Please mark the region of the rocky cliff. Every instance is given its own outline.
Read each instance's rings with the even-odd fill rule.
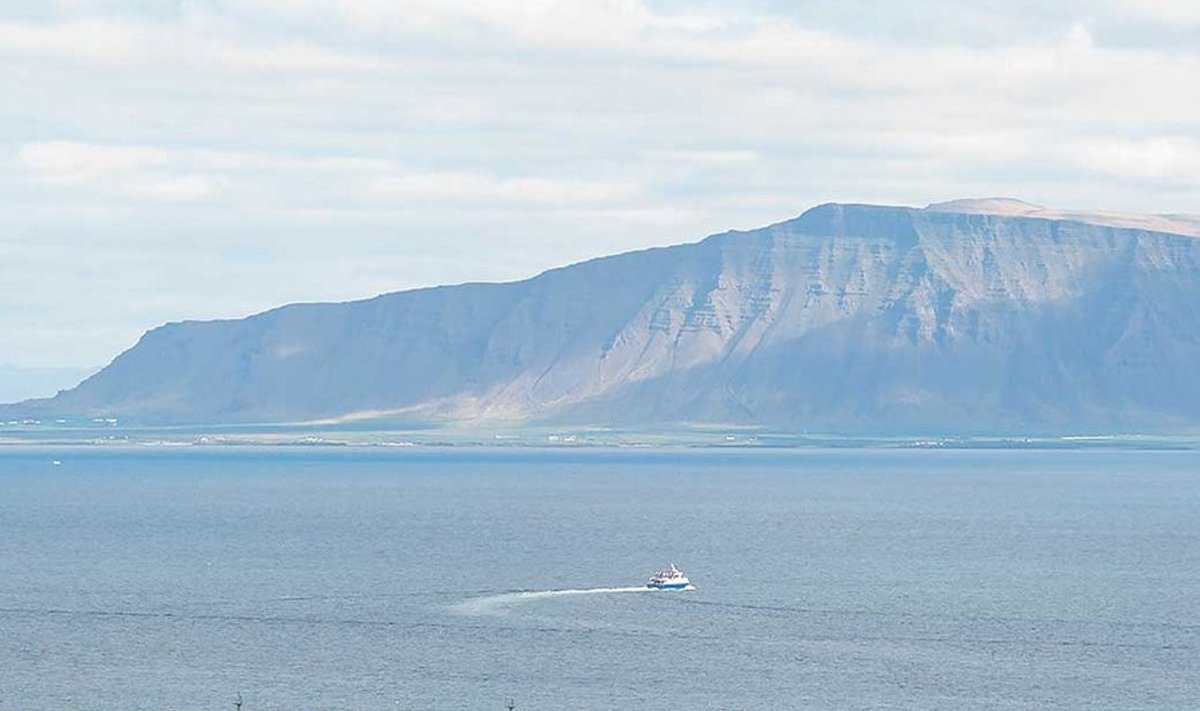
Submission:
[[[1186,428],[1200,423],[1200,219],[1184,216],[1137,216],[1054,212],[1016,201],[948,202],[923,209],[827,204],[765,229],[716,235],[696,244],[618,255],[553,270],[519,283],[463,285],[401,292],[352,303],[291,305],[241,320],[173,323],[153,330],[101,372],[55,398],[5,407],[4,414],[111,416],[153,422],[266,422],[382,417],[422,420],[510,419],[638,426],[691,422],[759,424],[787,430],[984,432]]]

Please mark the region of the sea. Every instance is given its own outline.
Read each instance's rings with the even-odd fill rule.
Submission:
[[[720,709],[1153,711],[1200,709],[1200,451],[965,451],[854,449],[299,447],[8,447],[0,448],[0,711],[237,710],[249,711],[474,710]],[[691,577],[695,592],[650,592],[642,586],[651,573],[674,561]]]

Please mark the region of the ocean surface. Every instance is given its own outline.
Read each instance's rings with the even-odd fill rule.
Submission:
[[[1181,710],[1200,708],[1200,452],[795,450],[769,451],[285,448],[30,448],[0,447],[0,711],[229,709],[240,692],[245,710],[502,709],[511,697],[519,709],[966,709]],[[638,590],[651,571],[675,561],[692,577],[695,593]]]

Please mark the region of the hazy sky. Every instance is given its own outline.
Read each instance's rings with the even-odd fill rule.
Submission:
[[[0,295],[0,361],[25,366],[100,366],[147,329],[168,320],[241,316],[289,301],[344,299],[438,283],[518,278],[588,256],[700,238],[707,233],[777,222],[827,200],[921,204],[961,196],[1007,195],[1061,207],[1200,212],[1200,6],[1196,0],[960,0],[764,2],[597,0],[157,0],[39,2],[0,0]]]

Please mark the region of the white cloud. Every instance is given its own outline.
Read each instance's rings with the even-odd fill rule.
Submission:
[[[339,72],[376,70],[399,66],[395,62],[353,51],[337,51],[301,41],[291,41],[264,43],[243,38],[231,39],[225,26],[198,20],[181,20],[173,22],[121,19],[91,20],[38,24],[0,21],[0,53],[65,57],[87,62],[130,65],[145,62],[162,62],[181,65],[217,66],[235,70],[268,71],[330,71]]]
[[[652,159],[672,162],[719,166],[726,165],[748,164],[761,160],[759,153],[751,150],[703,149],[670,149],[651,152]]]
[[[1090,171],[1124,179],[1144,180],[1156,183],[1172,183],[1193,187],[1200,184],[1200,144],[1195,139],[1164,136],[1143,139],[1087,138],[1073,141],[1067,148],[1068,153]]]
[[[720,17],[687,13],[655,13],[639,0],[528,0],[519,4],[503,0],[411,0],[401,3],[384,0],[246,0],[242,5],[279,16],[302,17],[318,22],[342,22],[359,32],[398,36],[435,35],[450,39],[491,43],[498,39],[528,46],[565,48],[575,50],[594,48],[636,49],[639,42],[652,34],[703,35],[726,29],[728,20]]]
[[[132,197],[169,202],[192,202],[212,197],[227,186],[227,181],[209,176],[201,175],[144,175],[126,181],[120,186],[124,193]]]
[[[452,200],[470,203],[483,201],[528,202],[560,206],[607,202],[632,197],[639,188],[633,181],[617,181],[533,178],[529,177],[503,178],[485,175],[457,173],[440,173],[381,178],[371,185],[372,192],[380,197],[439,201]]]
[[[1131,15],[1150,18],[1160,22],[1179,25],[1200,25],[1200,4],[1193,0],[1111,0],[1112,4],[1118,11],[1122,11]]]
[[[16,162],[35,180],[49,186],[90,190],[99,195],[115,194],[131,198],[171,202],[189,202],[211,198],[229,182],[220,174],[190,174],[180,171],[178,156],[175,152],[152,147],[138,146],[107,146],[64,141],[52,141],[21,146],[16,155]]]
[[[1200,45],[1178,41],[1194,3],[1008,3],[922,0],[880,19],[865,0],[819,4],[775,4],[784,17],[717,0],[702,9],[633,0],[342,0],[229,0],[219,3],[144,3],[127,0],[67,0],[0,22],[0,92],[6,99],[0,122],[0,260],[9,268],[0,290],[0,334],[23,334],[4,350],[25,363],[73,351],[73,338],[89,338],[78,362],[102,362],[146,327],[169,318],[237,315],[292,299],[341,299],[389,289],[471,279],[521,277],[571,260],[765,224],[827,199],[919,204],[966,195],[1009,194],[1056,207],[1195,212],[1200,196],[1196,141],[1200,131]],[[210,280],[217,275],[230,286],[214,296]],[[69,326],[36,330],[37,321]],[[936,15],[939,28],[917,26]]]
[[[159,167],[171,160],[171,153],[160,149],[138,146],[108,146],[66,141],[50,141],[24,145],[17,152],[16,159],[19,164],[44,179],[55,182],[72,183],[101,179],[115,173],[125,173]]]
[[[187,202],[207,199],[238,189],[250,196],[274,195],[278,204],[290,204],[308,211],[324,201],[330,208],[360,199],[390,202],[399,199],[426,201],[454,201],[471,207],[498,203],[543,205],[561,207],[606,203],[635,197],[640,186],[632,180],[590,180],[528,176],[504,177],[482,173],[452,172],[425,173],[409,170],[395,162],[349,157],[312,157],[140,146],[115,146],[66,141],[51,141],[23,145],[16,153],[15,162],[28,176],[42,186],[91,191],[96,197]],[[308,184],[306,191],[286,200],[287,186],[299,176]]]
[[[124,60],[134,55],[138,46],[145,38],[139,26],[124,21],[91,19],[74,21],[51,26],[26,23],[0,21],[0,53],[44,54],[72,56],[87,60]]]
[[[396,63],[372,57],[332,51],[302,43],[289,43],[267,48],[219,44],[208,49],[209,55],[219,62],[235,69],[276,71],[330,70],[339,72],[380,70],[395,67]]]

